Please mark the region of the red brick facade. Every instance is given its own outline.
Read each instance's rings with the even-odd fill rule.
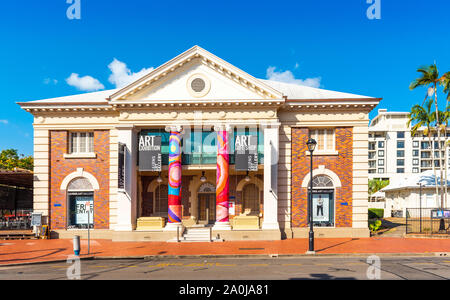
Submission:
[[[72,173],[77,171],[77,168],[82,168],[87,172],[93,175],[97,179],[100,189],[94,191],[94,229],[109,229],[109,184],[110,162],[110,144],[109,131],[105,130],[94,130],[94,151],[97,158],[87,159],[64,158],[64,154],[68,153],[68,131],[50,131],[50,153],[49,157],[50,163],[50,199],[49,203],[50,219],[50,227],[52,230],[59,229],[63,229],[67,228],[68,206],[67,192],[61,189],[61,184],[65,177]]]
[[[341,182],[341,187],[335,188],[334,199],[335,197],[335,227],[352,227],[352,221],[353,162],[353,131],[351,127],[339,127],[335,129],[335,148],[339,155],[314,155],[313,160],[313,168],[317,169],[319,165],[324,165],[326,169],[330,170],[338,176]],[[306,142],[309,136],[308,128],[292,128],[292,227],[307,227],[307,188],[302,188],[303,181],[310,171],[310,156],[306,154],[307,149]]]

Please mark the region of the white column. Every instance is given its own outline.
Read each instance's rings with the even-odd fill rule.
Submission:
[[[135,223],[136,218],[137,196],[137,134],[133,125],[122,125],[117,126],[118,132],[118,138],[119,142],[125,144],[125,188],[118,191],[118,200],[117,223],[113,229],[117,231],[132,231]]]
[[[279,149],[279,123],[267,125],[264,129],[264,217],[262,227],[263,230],[279,230],[278,215],[278,171]]]

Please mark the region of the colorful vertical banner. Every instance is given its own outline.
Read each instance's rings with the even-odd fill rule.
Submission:
[[[228,134],[226,130],[217,131],[217,144],[218,148],[217,159],[217,169],[216,192],[216,222],[229,222],[229,147]]]
[[[168,181],[169,185],[168,190],[168,223],[181,223],[182,216],[181,195],[181,133],[176,131],[171,131],[169,141],[169,158]]]

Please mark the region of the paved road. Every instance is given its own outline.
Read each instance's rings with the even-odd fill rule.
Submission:
[[[259,258],[207,259],[196,258],[192,259],[116,260],[81,260],[81,278],[89,280],[96,279],[122,279],[211,280],[277,280],[300,279],[368,279],[367,274],[368,268],[373,266],[371,274],[376,274],[377,269],[373,262],[368,263],[366,257],[332,257],[271,258],[263,259]],[[450,258],[446,257],[380,257],[381,272],[379,272],[381,279],[428,279],[435,280],[450,279]],[[53,263],[24,266],[0,267],[0,279],[29,279],[54,280],[67,279],[68,263]]]

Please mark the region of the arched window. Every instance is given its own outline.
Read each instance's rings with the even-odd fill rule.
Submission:
[[[328,176],[324,175],[320,175],[313,178],[313,188],[322,188],[320,189],[327,188],[333,188],[334,186],[332,181]]]
[[[168,212],[168,186],[167,184],[163,184],[157,186],[154,193],[154,214],[160,216],[167,216]]]
[[[68,222],[68,228],[88,228],[88,226],[93,229],[94,225],[94,190],[92,185],[88,178],[82,177],[77,177],[70,182],[67,187],[68,207],[68,215],[69,213]]]
[[[251,183],[244,186],[242,196],[243,194],[243,203],[242,212],[245,212],[246,209],[251,209],[250,215],[259,215],[260,211],[259,194],[259,190],[258,188],[255,184]]]

